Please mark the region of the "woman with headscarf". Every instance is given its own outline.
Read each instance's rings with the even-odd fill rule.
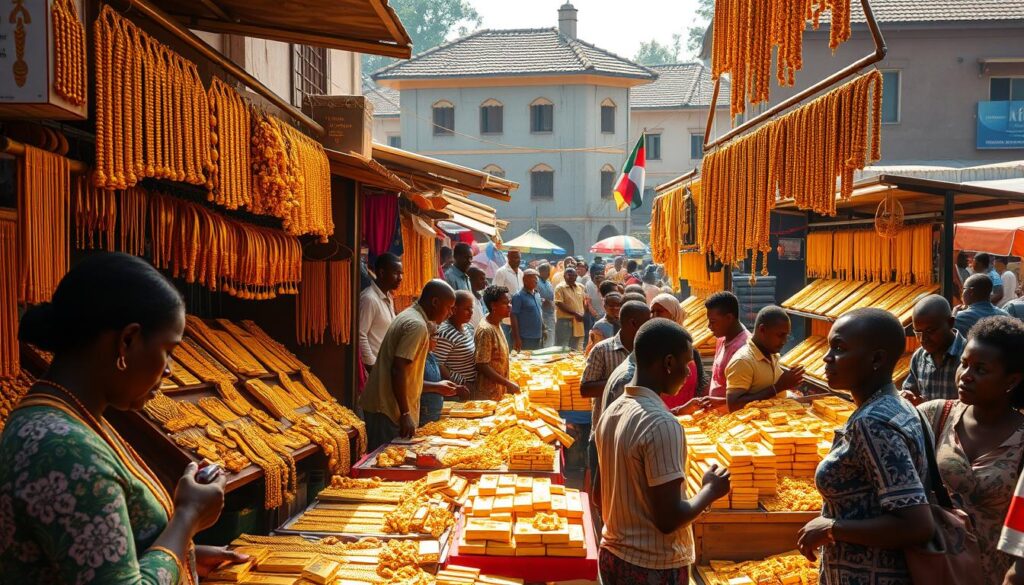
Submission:
[[[701,358],[695,346],[693,352],[693,359],[689,366],[689,374],[680,392],[673,396],[663,396],[667,406],[671,409],[687,410],[684,406],[693,399],[706,393],[708,385]],[[665,318],[675,322],[684,327],[687,314],[676,297],[667,293],[662,293],[655,296],[650,303],[652,318]]]

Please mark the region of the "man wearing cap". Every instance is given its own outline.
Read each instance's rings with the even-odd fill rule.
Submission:
[[[523,287],[512,296],[510,317],[513,348],[517,351],[541,349],[544,332],[542,309],[543,300],[537,290],[539,274],[535,269],[528,269],[523,272]]]

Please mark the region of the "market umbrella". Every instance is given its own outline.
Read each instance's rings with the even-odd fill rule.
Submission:
[[[503,247],[507,249],[513,249],[518,250],[523,253],[534,254],[551,254],[562,255],[566,253],[566,250],[551,242],[543,237],[533,229],[530,229],[519,236],[511,240],[504,242]]]
[[[594,244],[590,249],[590,253],[609,255],[642,256],[650,253],[649,247],[635,237],[623,235],[617,235],[602,240]]]
[[[987,252],[998,255],[1005,255],[1024,256],[1024,217],[1012,217],[955,224],[954,249],[982,252]]]
[[[474,243],[473,247],[477,249],[478,253],[473,256],[472,263],[483,270],[488,278],[493,279],[495,272],[506,263],[503,255],[492,242],[488,242],[483,245]]]

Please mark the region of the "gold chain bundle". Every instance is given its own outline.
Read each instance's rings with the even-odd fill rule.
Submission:
[[[322,145],[292,127],[285,124],[276,118],[272,118],[283,136],[288,147],[288,159],[292,169],[292,173],[298,176],[296,194],[299,204],[291,207],[289,216],[284,217],[283,227],[287,233],[295,235],[306,234],[320,236],[320,242],[326,242],[328,237],[334,233],[334,228],[331,193],[331,176],[329,162]]]
[[[894,238],[886,238],[878,235],[874,229],[813,232],[808,235],[807,246],[807,277],[815,278],[874,281],[924,285],[933,284],[932,224],[922,224],[900,230]]]
[[[686,199],[699,193],[700,182],[696,181],[689,186],[692,195],[688,195],[686,187],[680,186],[658,197],[652,205],[651,227],[651,250],[654,261],[664,265],[666,274],[673,289],[678,288],[679,278],[684,278],[680,261],[680,251],[684,245],[684,240],[689,228]]]
[[[351,259],[328,262],[328,318],[331,336],[336,344],[349,344],[351,333],[351,311],[353,300],[351,281]]]
[[[14,219],[0,218],[0,330],[0,379],[18,375],[20,368],[18,333],[18,261],[16,252],[17,248],[17,227]]]
[[[214,78],[207,93],[207,99],[210,109],[211,140],[216,152],[216,167],[211,175],[209,200],[230,209],[237,209],[241,207],[252,207],[253,203],[251,177],[249,162],[250,138],[250,116],[249,109],[237,92],[219,79]]]
[[[198,185],[206,185],[209,172],[214,168],[211,148],[209,108],[205,91],[195,64],[183,58],[118,14],[105,4],[94,25],[96,94],[96,160],[95,185],[104,188],[126,189],[146,177],[166,179]]]
[[[17,367],[10,376],[6,376],[0,377],[0,431],[2,431],[7,419],[11,412],[29,389],[35,382],[34,378],[26,371]]]
[[[306,345],[319,344],[323,342],[324,333],[327,328],[327,290],[326,263],[321,261],[302,261],[302,280],[296,300],[296,338],[299,344]]]
[[[414,219],[404,213],[401,218],[401,230],[403,242],[403,250],[402,259],[404,275],[403,279],[395,294],[397,312],[412,304],[412,299],[419,296],[424,285],[430,280],[437,277],[437,254],[435,250],[435,239],[420,233],[413,225]]]
[[[199,205],[157,193],[151,193],[150,200],[151,235],[154,265],[190,282],[197,282],[213,290],[222,290],[238,298],[261,300],[273,298],[280,294],[295,294],[301,277],[301,247],[297,239],[274,229],[258,227],[224,218]]]
[[[84,27],[80,18],[74,0],[54,0],[51,8],[52,12],[54,47],[54,89],[57,94],[76,106],[84,104],[86,100],[86,56]]]
[[[820,17],[825,10],[831,11],[830,47],[833,51],[850,36],[850,0],[799,0],[784,2],[768,0],[716,0],[715,5],[714,25],[715,33],[712,54],[712,75],[715,80],[723,73],[728,73],[732,84],[730,112],[733,117],[745,112],[746,100],[753,104],[769,101],[770,74],[773,58],[773,47],[778,47],[776,77],[780,86],[792,86],[795,81],[795,72],[802,68],[803,33],[808,19],[813,20],[813,26],[817,30]]]
[[[70,249],[68,226],[71,184],[68,160],[61,156],[27,145],[20,166],[21,179],[18,183],[18,248],[19,252],[18,271],[20,283],[19,296],[24,303],[33,304],[49,301],[60,280],[68,270]]]
[[[724,270],[709,273],[706,256],[696,252],[679,254],[680,276],[687,280],[692,295],[705,299],[714,293],[724,290]]]
[[[873,71],[834,90],[706,156],[703,163],[701,204],[704,208],[698,222],[698,241],[702,252],[713,252],[722,262],[729,264],[741,260],[749,253],[766,253],[770,250],[768,221],[778,193],[779,198],[792,198],[800,209],[810,209],[819,214],[833,216],[836,211],[836,178],[840,179],[840,197],[847,198],[852,194],[853,172],[880,158],[880,128],[881,72]]]
[[[806,268],[806,274],[808,278],[833,278],[833,232],[812,232],[807,235]]]
[[[118,211],[115,191],[97,188],[84,174],[76,178],[74,213],[75,223],[76,245],[77,249],[93,249],[98,248],[109,251],[115,251],[115,231]]]
[[[297,173],[298,169],[293,168],[288,153],[288,146],[281,128],[281,122],[277,118],[252,108],[251,112],[252,124],[251,154],[253,201],[253,212],[267,214],[282,218],[290,217],[292,209],[302,203],[298,200],[299,179]]]

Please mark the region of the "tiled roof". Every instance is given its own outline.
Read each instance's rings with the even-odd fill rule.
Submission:
[[[365,84],[363,87],[363,95],[372,103],[374,110],[374,116],[387,117],[400,116],[400,103],[399,92],[393,89]]]
[[[396,79],[577,74],[586,74],[643,79],[653,79],[657,76],[652,70],[590,44],[564,35],[554,28],[539,29],[481,30],[460,39],[443,44],[419,54],[376,71],[372,76],[375,80]]]
[[[635,87],[630,90],[630,108],[637,109],[706,108],[710,106],[714,83],[711,78],[711,70],[700,63],[685,63],[650,66],[658,75],[658,79],[652,83]],[[722,79],[718,101],[718,107],[728,107],[730,96],[730,86],[727,79]]]
[[[872,0],[871,7],[876,19],[882,23],[944,22],[995,21],[1024,20],[1024,0]],[[853,1],[851,5],[851,21],[856,22],[866,22],[860,2]]]

